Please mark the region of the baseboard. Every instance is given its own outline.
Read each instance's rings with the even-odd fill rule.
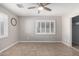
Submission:
[[[67,46],[68,45],[64,42],[61,43]]]
[[[10,48],[19,42],[14,42],[14,43],[6,47],[0,51],[0,53]]]
[[[64,42],[60,42],[63,44],[69,47],[72,47],[70,46],[66,43]]]
[[[50,42],[55,43],[61,43],[61,41],[18,41],[21,42],[45,42],[52,43]]]
[[[78,53],[79,51],[79,49],[72,47],[71,48],[77,51]]]
[[[71,46],[70,46],[67,44],[63,42],[61,43],[73,49],[73,50],[77,50],[75,51],[79,52],[79,50]]]

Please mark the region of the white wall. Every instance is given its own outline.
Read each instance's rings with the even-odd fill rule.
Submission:
[[[69,13],[69,14],[64,15],[62,18],[62,40],[63,38],[62,42],[69,46],[72,46],[72,17],[79,15],[79,13],[78,8],[77,10],[73,10],[75,11]]]
[[[62,39],[61,40],[62,32],[62,20],[60,16],[27,16],[25,17],[19,17],[20,22],[19,26],[20,32],[19,30],[20,34],[19,32],[20,36],[19,34],[19,40],[22,41],[48,41],[46,42],[51,41],[61,41]],[[53,18],[56,22],[56,34],[54,35],[36,35],[35,32],[35,20],[53,20]]]
[[[18,17],[11,13],[9,12],[11,11],[9,11],[4,8],[0,6],[0,12],[7,14],[9,16],[8,23],[8,37],[0,39],[0,51],[6,47],[12,44],[17,41],[18,37],[17,32],[18,34],[18,23],[17,26],[12,26],[11,23],[11,18],[14,17],[17,19],[17,23],[18,21]]]

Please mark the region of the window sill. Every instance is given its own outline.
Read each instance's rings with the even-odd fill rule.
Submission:
[[[55,35],[57,33],[37,33],[35,34],[44,35]]]

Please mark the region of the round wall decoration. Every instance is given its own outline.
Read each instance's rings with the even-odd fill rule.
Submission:
[[[14,26],[16,26],[17,22],[18,21],[14,18],[11,19],[11,24]]]

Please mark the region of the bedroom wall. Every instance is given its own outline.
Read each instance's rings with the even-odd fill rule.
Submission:
[[[67,45],[70,46],[72,46],[72,17],[79,15],[79,10],[78,12],[79,9],[78,9],[74,10],[74,11],[62,16],[62,40],[63,38],[62,42]]]
[[[2,38],[0,38],[0,51],[9,46],[15,42],[16,42],[18,38],[18,33],[17,35],[18,31],[18,23],[17,26],[12,26],[11,23],[11,18],[14,17],[17,19],[17,23],[18,21],[18,17],[14,14],[9,11],[1,6],[0,7],[0,12],[4,13],[4,14],[8,15],[9,19],[8,20],[8,37]]]
[[[24,17],[19,17],[20,22],[19,23],[19,41],[33,41],[31,42],[35,41],[34,42],[38,41],[39,43],[39,41],[43,42],[47,42],[45,41],[49,42],[53,41],[51,42],[57,41],[61,41],[62,39],[62,21],[61,16],[26,16]],[[55,34],[49,35],[42,35],[44,34],[40,35],[35,34],[35,28],[34,23],[35,25],[35,20],[53,20],[53,18],[56,22],[56,34],[54,35]]]

